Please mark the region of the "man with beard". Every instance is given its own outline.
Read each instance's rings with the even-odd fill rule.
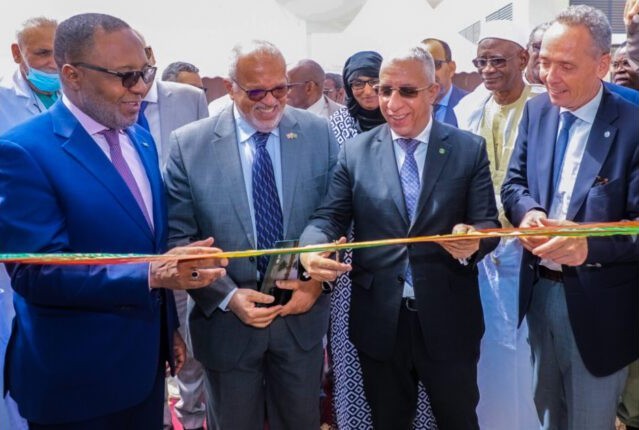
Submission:
[[[151,136],[136,124],[142,96],[156,69],[149,65],[140,39],[125,22],[106,14],[81,14],[59,23],[54,42],[54,57],[61,79],[63,96],[50,110],[8,131],[0,139],[0,253],[162,253],[166,248],[166,207],[156,151]],[[184,344],[177,332],[177,317],[171,289],[202,288],[225,274],[223,268],[208,268],[219,262],[210,258],[179,263],[174,259],[161,262],[112,265],[9,264],[16,313],[6,359],[6,385],[32,429],[61,430],[144,429],[161,428],[166,363],[179,370],[185,358]],[[210,238],[193,246],[174,249],[171,254],[212,253]]]

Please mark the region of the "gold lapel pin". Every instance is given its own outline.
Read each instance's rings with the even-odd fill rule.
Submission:
[[[293,139],[295,139],[299,136],[297,134],[293,132],[290,132],[286,134],[287,139],[291,140]]]

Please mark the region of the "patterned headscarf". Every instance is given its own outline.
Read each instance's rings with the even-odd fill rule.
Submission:
[[[386,122],[379,108],[372,110],[368,110],[361,107],[354,97],[349,83],[354,79],[364,76],[374,78],[378,78],[382,61],[382,57],[379,53],[372,51],[362,51],[356,53],[347,59],[343,71],[344,87],[346,94],[346,104],[349,112],[355,120],[357,128],[361,132],[367,131],[377,126]]]

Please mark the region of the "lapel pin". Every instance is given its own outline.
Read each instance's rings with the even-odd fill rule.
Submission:
[[[443,155],[444,154],[446,153],[446,150],[443,148],[439,148],[439,154]]]
[[[290,132],[286,134],[287,139],[291,140],[293,139],[295,139],[299,136],[297,134],[293,132]]]
[[[147,142],[143,141],[141,142],[142,146],[147,147],[149,147],[149,144]]]
[[[610,131],[605,131],[604,136],[605,138],[609,138],[611,134]]]

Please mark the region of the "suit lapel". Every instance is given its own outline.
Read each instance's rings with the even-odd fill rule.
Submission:
[[[439,178],[446,163],[452,148],[451,144],[447,141],[448,133],[438,122],[434,121],[432,127],[429,139],[425,163],[422,176],[422,182],[420,194],[417,204],[415,220],[413,220],[413,226],[422,212]]]
[[[553,190],[551,189],[553,158],[554,151],[559,122],[559,108],[555,107],[549,102],[543,106],[540,114],[539,121],[536,125],[538,129],[538,134],[540,138],[533,141],[529,138],[528,144],[536,145],[534,151],[530,151],[531,154],[536,154],[535,160],[536,164],[535,172],[537,178],[539,194],[539,201],[546,209],[550,208],[551,201]]]
[[[158,149],[158,153],[167,153],[168,137],[172,131],[171,128],[173,121],[169,119],[172,113],[168,111],[172,104],[171,102],[165,100],[171,96],[171,92],[158,81],[157,86],[158,101],[157,101],[160,123],[160,134],[159,138],[160,142],[157,142]]]
[[[54,132],[67,139],[62,145],[63,149],[91,174],[98,182],[102,183],[124,210],[146,234],[152,240],[153,235],[136,201],[125,182],[109,160],[90,136],[62,103],[58,103],[52,116],[54,123]]]
[[[229,194],[233,208],[241,224],[247,239],[252,248],[256,248],[255,237],[249,203],[249,196],[247,196],[239,150],[235,128],[235,122],[233,116],[233,107],[231,106],[221,113],[217,122],[212,143],[213,156],[209,158],[216,164],[213,168],[223,172],[232,172],[231,174],[223,175],[219,185],[223,189],[229,190]],[[251,178],[246,178],[246,180],[251,180]]]
[[[596,178],[597,174],[601,169],[601,167],[608,154],[617,133],[618,129],[610,124],[618,117],[618,111],[616,105],[608,103],[608,95],[605,89],[604,94],[588,138],[575,183],[567,213],[567,219],[572,220],[575,216],[583,203]]]
[[[295,196],[295,189],[298,184],[299,160],[304,150],[310,143],[307,138],[301,131],[298,123],[285,111],[279,126],[281,163],[282,186],[283,218],[283,233],[286,238],[292,215]]]
[[[401,185],[398,168],[391,135],[388,125],[384,125],[377,134],[377,136],[372,140],[371,153],[374,158],[379,164],[379,170],[383,179],[382,183],[388,187],[388,192],[405,224],[408,226],[409,222]]]

